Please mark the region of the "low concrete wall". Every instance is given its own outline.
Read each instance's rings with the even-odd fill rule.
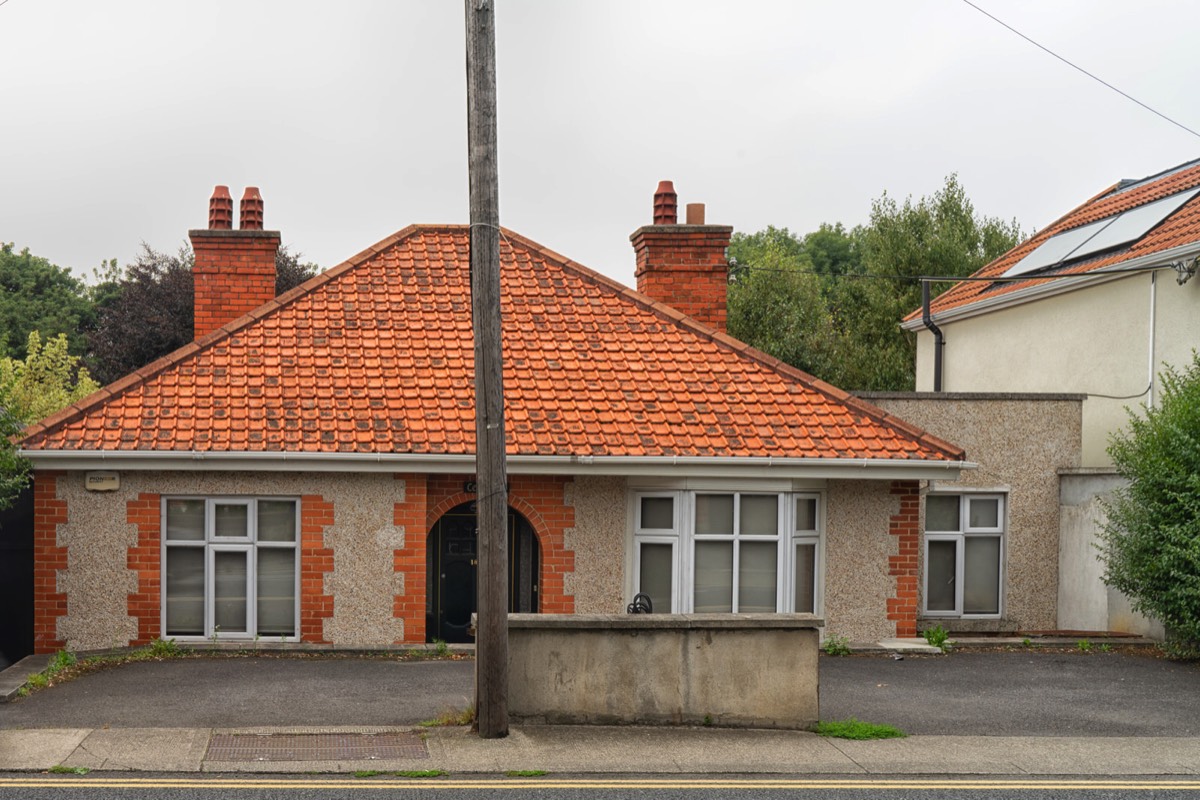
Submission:
[[[738,727],[807,728],[818,720],[818,630],[824,620],[806,614],[574,615],[509,614],[509,714],[513,719],[549,723],[615,724],[707,724]]]

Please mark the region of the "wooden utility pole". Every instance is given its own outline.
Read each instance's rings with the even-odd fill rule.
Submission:
[[[508,509],[504,420],[501,336],[494,9],[492,0],[465,0],[468,107],[468,135],[470,202],[470,263],[475,362],[477,507],[479,558],[477,588],[476,674],[476,706],[478,733],[483,738],[499,738],[508,734],[507,525]]]

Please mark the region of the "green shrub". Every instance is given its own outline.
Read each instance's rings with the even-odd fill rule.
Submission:
[[[1112,434],[1108,451],[1118,473],[1129,481],[1128,486],[1117,490],[1104,505],[1108,518],[1101,535],[1101,557],[1105,565],[1104,582],[1129,596],[1134,609],[1161,620],[1170,639],[1188,645],[1200,645],[1200,355],[1193,351],[1192,363],[1181,372],[1167,366],[1160,376],[1162,390],[1157,407],[1142,407],[1143,416],[1130,411],[1128,429]]]

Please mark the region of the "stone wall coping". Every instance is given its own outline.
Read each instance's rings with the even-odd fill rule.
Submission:
[[[1071,475],[1086,476],[1110,476],[1119,477],[1119,473],[1113,467],[1079,467],[1075,468],[1060,468],[1055,472],[1061,476]]]
[[[817,629],[824,625],[823,618],[808,614],[765,613],[757,614],[508,614],[508,629],[611,630],[692,630],[715,629],[729,630],[748,629]]]

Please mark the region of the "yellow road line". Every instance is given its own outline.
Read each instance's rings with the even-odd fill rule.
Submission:
[[[1136,791],[1149,790],[1200,790],[1200,780],[1038,780],[1025,777],[1016,779],[808,779],[753,778],[739,779],[589,778],[585,779],[527,778],[434,779],[419,778],[403,779],[375,777],[350,779],[343,777],[325,779],[239,778],[129,778],[74,776],[40,776],[0,778],[0,788],[159,788],[286,789],[301,790],[342,788],[365,789],[452,789],[497,791],[520,789],[753,789],[808,790],[821,789],[869,790],[873,789],[1042,790]]]

